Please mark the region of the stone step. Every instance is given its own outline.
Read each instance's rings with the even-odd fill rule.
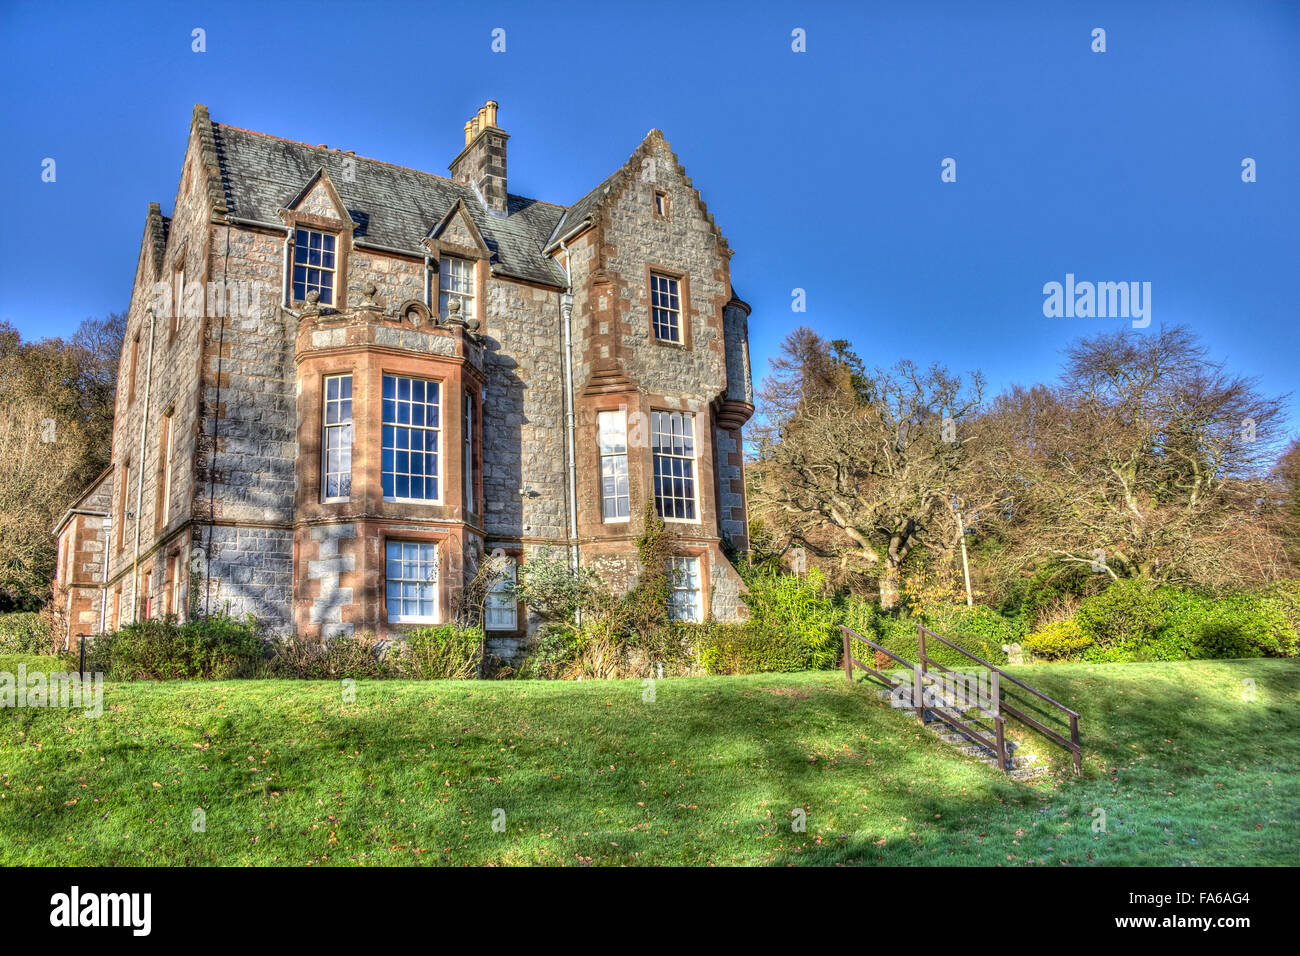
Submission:
[[[951,705],[927,707],[924,727],[963,754],[974,757],[991,766],[997,766],[997,756],[994,750],[980,743],[939,716],[940,713],[969,725],[981,734],[992,739],[996,731],[978,722],[983,718],[956,711]],[[1007,739],[1003,742],[1007,753],[1007,775],[1013,779],[1024,780],[1041,775],[1048,770],[1044,765],[1037,765],[1038,757],[1032,753],[1016,753],[1023,747],[1019,741]],[[893,691],[885,688],[877,688],[877,697],[898,709],[915,710],[911,704],[893,699]]]

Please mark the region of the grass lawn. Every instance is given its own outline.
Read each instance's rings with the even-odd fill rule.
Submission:
[[[617,864],[816,864],[1137,865],[1294,864],[1300,861],[1300,661],[1246,661],[1020,667],[1016,674],[1082,713],[1086,772],[1073,778],[1066,753],[1030,737],[1029,749],[1054,759],[1058,772],[1021,784],[955,751],[920,729],[914,717],[883,705],[868,685],[847,686],[840,672],[660,680],[646,702],[642,682],[358,682],[355,703],[344,703],[336,682],[108,683],[102,718],[53,709],[0,709],[0,863],[92,865]],[[1096,808],[1106,812],[1106,833],[1091,830]],[[796,807],[806,813],[806,832],[792,830]],[[192,828],[197,807],[207,814],[204,832]],[[1256,701],[1242,699],[1245,680],[1255,681]],[[15,670],[19,659],[0,657],[0,670]]]

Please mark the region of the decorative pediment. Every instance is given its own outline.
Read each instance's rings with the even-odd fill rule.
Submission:
[[[464,200],[459,200],[429,233],[425,241],[427,246],[435,252],[444,247],[458,250],[473,251],[483,258],[491,258],[491,252],[480,231],[471,216]]]
[[[325,168],[322,165],[294,197],[283,207],[283,211],[308,221],[335,221],[351,226],[352,219]]]

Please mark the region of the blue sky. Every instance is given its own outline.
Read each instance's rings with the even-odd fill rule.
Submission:
[[[564,204],[574,201],[624,161],[650,127],[662,128],[734,248],[734,288],[753,305],[751,337],[756,379],[794,324],[852,340],[869,364],[940,360],[958,372],[980,367],[995,387],[1054,378],[1062,349],[1075,337],[1125,325],[1124,319],[1044,318],[1042,286],[1073,272],[1080,280],[1151,282],[1153,325],[1187,323],[1222,358],[1275,393],[1296,390],[1300,186],[1293,168],[1300,151],[1300,4],[1292,2],[1032,2],[535,4],[3,3],[0,9],[0,158],[6,226],[0,233],[0,313],[29,337],[66,334],[83,318],[125,308],[148,201],[171,208],[193,103],[207,103],[215,120],[441,173],[461,146],[463,121],[487,98],[498,99],[510,145],[510,191]],[[1244,157],[1256,159],[1258,182],[1240,181]],[[940,163],[956,159],[957,182],[940,182]],[[57,160],[57,182],[40,181],[45,156]],[[207,53],[190,51],[194,27],[206,30]],[[806,289],[807,313],[790,310],[794,288]],[[506,53],[491,52],[492,29],[506,30]],[[1106,53],[1090,51],[1096,27],[1106,29]],[[791,51],[793,29],[806,30],[806,53]],[[1291,428],[1300,432],[1299,396],[1291,402]]]

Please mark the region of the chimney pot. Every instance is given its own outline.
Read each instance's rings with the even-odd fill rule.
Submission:
[[[464,124],[465,146],[450,168],[453,180],[475,186],[487,210],[494,215],[507,216],[508,203],[505,146],[508,136],[497,124],[498,103],[494,100],[489,100]],[[494,130],[491,136],[481,135],[489,129]]]

